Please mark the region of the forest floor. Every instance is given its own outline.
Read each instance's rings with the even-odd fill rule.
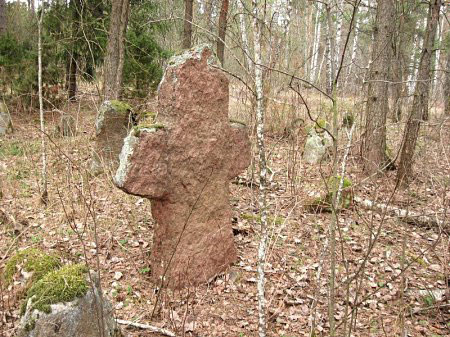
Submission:
[[[47,116],[48,133],[51,139],[48,145],[49,202],[47,208],[39,203],[40,149],[39,123],[37,114],[13,114],[15,132],[0,140],[0,176],[3,192],[0,209],[15,220],[13,227],[0,224],[0,269],[16,250],[34,246],[60,255],[68,262],[84,261],[84,250],[91,268],[96,269],[96,253],[99,257],[103,290],[114,304],[116,317],[166,328],[176,332],[178,336],[213,336],[244,337],[257,336],[258,320],[256,278],[259,223],[257,204],[257,187],[239,183],[231,183],[234,233],[239,259],[229,270],[206,285],[177,292],[165,290],[157,292],[150,279],[149,256],[152,245],[153,223],[149,201],[123,193],[112,184],[110,173],[94,177],[86,174],[93,145],[96,105],[87,99],[70,108],[78,117],[78,134],[71,138],[56,137],[53,132],[58,119],[56,114]],[[359,155],[359,136],[356,132],[347,162],[347,177],[351,179],[353,194],[358,197],[427,215],[442,225],[408,224],[389,213],[365,208],[356,203],[339,214],[338,225],[336,279],[336,312],[337,336],[344,336],[344,328],[352,327],[351,336],[401,336],[402,327],[409,336],[450,336],[450,311],[448,299],[449,257],[450,165],[450,121],[435,116],[422,128],[417,150],[414,181],[407,190],[395,189],[395,171],[390,171],[381,177],[366,177],[361,170]],[[309,165],[301,161],[298,150],[290,137],[268,136],[267,143],[270,183],[268,192],[270,209],[270,237],[266,267],[267,277],[268,336],[286,337],[303,336],[328,336],[328,286],[330,263],[328,232],[331,217],[329,213],[312,213],[303,206],[312,198],[325,194],[325,184],[332,164],[328,160],[319,165]],[[0,302],[0,336],[13,336],[18,323],[19,301],[13,296],[14,290],[1,289]],[[390,149],[399,149],[403,124],[390,124],[388,129]],[[144,330],[121,326],[125,336],[160,336]],[[251,169],[241,175],[240,182],[251,182]],[[343,138],[341,155],[346,143],[344,131]],[[94,226],[98,235],[97,246],[94,237]]]

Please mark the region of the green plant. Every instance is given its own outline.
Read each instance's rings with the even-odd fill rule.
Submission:
[[[43,278],[33,284],[31,288],[28,290],[26,299],[22,308],[21,313],[24,314],[26,309],[31,310],[35,309],[47,313],[51,313],[51,304],[54,304],[64,302],[70,302],[77,298],[84,296],[89,288],[86,276],[88,269],[86,265],[78,264],[73,265],[68,265],[46,274]],[[30,306],[28,309],[27,306],[28,300],[31,300]]]

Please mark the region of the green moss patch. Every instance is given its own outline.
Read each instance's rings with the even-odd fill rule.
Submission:
[[[118,100],[111,100],[110,102],[113,108],[118,112],[123,112],[132,111],[132,109],[130,105],[126,103],[122,102]]]
[[[261,223],[261,215],[257,215],[245,213],[244,212],[241,216],[242,219],[249,221],[254,221],[258,223]],[[267,219],[267,223],[272,224],[281,225],[285,222],[285,218],[277,216],[277,217],[268,216]]]
[[[85,295],[89,288],[89,286],[86,277],[88,270],[87,265],[77,264],[65,266],[58,270],[48,273],[41,279],[33,284],[33,286],[28,290],[26,299],[22,307],[21,313],[24,314],[26,309],[31,311],[35,309],[45,313],[51,313],[51,304],[70,302]],[[31,298],[30,308],[26,308],[27,303]]]
[[[17,270],[16,266],[21,265],[24,271],[33,273],[30,282],[34,282],[40,279],[50,272],[57,269],[61,266],[59,258],[55,256],[49,255],[38,249],[34,248],[28,248],[18,253],[9,259],[5,267],[4,274],[2,275],[6,285],[8,285],[13,281],[13,277]]]
[[[139,137],[140,135],[141,130],[146,129],[153,129],[158,130],[167,128],[166,127],[166,126],[160,123],[154,123],[150,122],[142,121],[137,126],[133,127],[133,134],[135,137]]]

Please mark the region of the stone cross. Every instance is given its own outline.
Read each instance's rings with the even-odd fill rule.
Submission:
[[[237,257],[231,225],[231,208],[229,202],[229,182],[250,164],[250,145],[245,125],[229,121],[228,112],[229,98],[228,79],[223,71],[213,66],[215,60],[208,46],[199,46],[171,59],[158,90],[158,108],[157,123],[135,127],[125,140],[120,157],[120,165],[115,177],[115,184],[126,193],[151,199],[152,213],[156,223],[151,259],[153,279],[157,283],[175,289],[198,284],[207,281],[227,268]]]

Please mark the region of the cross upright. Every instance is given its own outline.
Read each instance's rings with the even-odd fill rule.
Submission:
[[[158,89],[158,108],[157,123],[135,127],[125,139],[120,158],[120,165],[115,177],[115,184],[128,194],[141,196],[151,200],[152,215],[156,222],[151,258],[152,274],[155,282],[162,282],[170,288],[180,288],[205,282],[227,268],[237,257],[231,225],[231,208],[229,202],[229,182],[250,164],[250,145],[245,125],[229,121],[228,113],[229,101],[229,82],[224,72],[215,66],[215,59],[207,45],[202,45],[171,58]]]

